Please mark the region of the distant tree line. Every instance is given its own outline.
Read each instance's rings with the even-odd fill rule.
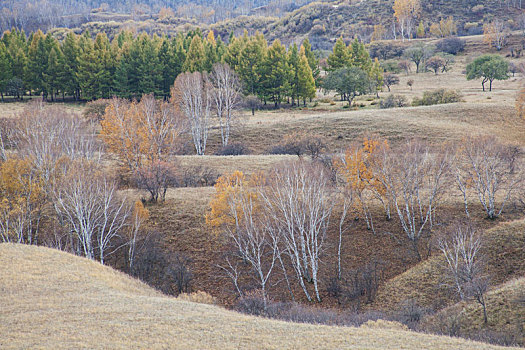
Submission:
[[[318,63],[307,39],[298,48],[295,44],[287,49],[277,40],[269,45],[262,34],[258,33],[254,36],[230,37],[226,44],[210,30],[206,38],[200,30],[193,31],[171,38],[145,34],[134,35],[124,30],[111,41],[101,32],[93,39],[88,31],[79,36],[70,31],[61,42],[49,34],[38,31],[27,36],[23,31],[13,30],[4,33],[0,41],[0,91],[2,98],[7,95],[20,99],[26,94],[43,96],[47,100],[70,97],[76,100],[89,100],[114,97],[129,98],[139,98],[145,94],[152,94],[168,99],[170,89],[178,75],[185,72],[210,72],[215,63],[226,63],[238,74],[246,95],[255,95],[265,103],[270,101],[277,106],[283,101],[289,101],[293,105],[315,96],[315,79],[319,74]]]

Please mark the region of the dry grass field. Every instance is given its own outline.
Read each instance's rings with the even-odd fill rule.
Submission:
[[[154,349],[394,349],[496,349],[500,347],[453,338],[408,332],[389,323],[376,322],[359,328],[321,326],[289,323],[247,316],[225,310],[217,306],[192,303],[164,296],[143,284],[109,268],[92,261],[48,248],[7,244],[0,244],[0,264],[3,268],[0,277],[0,307],[1,312],[0,333],[0,348],[5,349],[25,348],[40,349],[64,349],[68,348],[113,349],[147,348]]]

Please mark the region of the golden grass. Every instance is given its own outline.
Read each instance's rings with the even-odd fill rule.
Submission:
[[[422,306],[432,308],[438,308],[449,305],[454,301],[455,297],[453,293],[447,286],[442,278],[445,264],[444,259],[437,251],[434,256],[386,282],[379,290],[375,301],[370,307],[386,310],[393,310],[403,301],[407,299],[413,299]],[[496,286],[510,279],[525,275],[525,220],[514,221],[502,223],[486,231],[484,235],[484,243],[481,252],[486,258],[488,273],[490,277],[492,286]]]
[[[378,324],[359,328],[333,327],[290,323],[246,316],[211,305],[191,303],[164,296],[141,283],[98,263],[47,248],[9,244],[0,244],[0,263],[2,270],[0,277],[0,319],[0,347],[4,349],[30,348],[41,349],[54,348],[126,349],[134,348],[163,349],[167,348],[182,349],[353,349],[498,349],[494,346],[453,338],[408,332],[391,326],[378,328]]]
[[[220,175],[237,170],[249,175],[259,171],[266,171],[270,169],[278,163],[298,158],[297,156],[287,155],[252,155],[230,156],[213,156],[209,155],[203,156],[194,156],[178,156],[177,159],[182,167],[200,166],[210,168]]]

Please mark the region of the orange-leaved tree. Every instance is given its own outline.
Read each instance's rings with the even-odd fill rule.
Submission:
[[[141,201],[137,200],[134,204],[131,216],[131,223],[129,233],[129,244],[128,242],[129,247],[128,254],[129,271],[133,276],[134,270],[134,265],[136,249],[138,241],[142,238],[141,235],[141,228],[146,220],[148,219],[150,214],[148,209],[146,209]]]
[[[101,125],[101,136],[109,150],[119,156],[120,160],[128,167],[130,171],[134,171],[146,164],[164,160],[174,153],[179,143],[179,138],[183,130],[183,125],[172,105],[166,102],[158,101],[151,95],[144,95],[140,102],[134,101],[130,102],[123,99],[113,99],[106,109]]]
[[[261,173],[246,177],[240,170],[233,173],[221,176],[215,185],[216,193],[210,203],[210,209],[206,216],[206,222],[213,229],[226,234],[230,241],[237,251],[240,258],[250,264],[261,290],[265,308],[267,304],[267,288],[268,282],[276,263],[280,258],[278,245],[279,241],[279,230],[273,229],[271,217],[265,214],[265,210],[260,196],[265,179]],[[242,292],[237,282],[238,271],[227,258],[226,260],[227,266],[220,266],[231,278],[238,292],[242,297]]]
[[[32,244],[37,243],[40,222],[43,215],[43,210],[46,202],[45,199],[44,181],[38,172],[33,167],[31,161],[24,159],[11,158],[2,163],[0,167],[0,236],[3,242],[12,242]]]
[[[388,149],[388,145],[387,141],[372,137],[366,137],[360,147],[356,146],[350,147],[342,158],[334,160],[334,166],[343,177],[347,187],[356,193],[357,202],[361,207],[367,224],[367,228],[375,233],[372,217],[369,206],[370,200],[375,197],[381,202],[385,210],[387,219],[390,219],[390,204],[386,196],[386,192],[378,171],[381,165],[379,156],[383,150]]]

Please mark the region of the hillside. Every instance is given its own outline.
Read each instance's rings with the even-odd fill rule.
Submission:
[[[525,342],[525,333],[523,332],[525,325],[525,304],[519,301],[525,289],[525,277],[512,280],[494,289],[487,294],[488,320],[488,325],[483,325],[483,316],[481,306],[475,302],[460,303],[444,309],[424,321],[430,329],[440,323],[435,320],[451,319],[455,317],[459,318],[463,335],[473,335],[482,332],[505,332],[515,335],[514,342],[523,345]]]
[[[406,299],[413,299],[421,306],[435,309],[450,305],[454,300],[454,296],[442,281],[442,271],[445,265],[444,260],[440,254],[436,255],[388,281],[379,289],[377,298],[372,307],[386,310],[394,308]],[[484,235],[484,242],[481,252],[486,259],[488,273],[490,277],[491,285],[498,289],[498,285],[525,274],[525,221],[519,220],[511,222],[502,223],[486,231]]]
[[[295,324],[245,316],[213,306],[182,301],[164,296],[143,284],[109,268],[92,261],[54,250],[40,247],[8,244],[0,244],[0,265],[4,266],[0,278],[1,291],[0,296],[0,331],[2,335],[0,345],[3,349],[12,348],[187,348],[225,349],[236,348],[280,349],[284,348],[413,349],[495,349],[499,347],[452,338],[421,334],[400,330],[371,327],[351,328]]]

